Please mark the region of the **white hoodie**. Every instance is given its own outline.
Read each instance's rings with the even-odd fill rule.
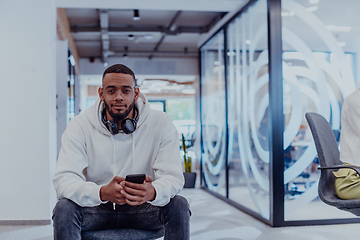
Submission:
[[[139,117],[136,130],[131,134],[120,133],[114,136],[110,133],[101,120],[104,104],[98,99],[94,105],[81,114],[72,119],[62,137],[62,145],[59,155],[55,174],[53,179],[58,198],[67,198],[84,207],[96,206],[101,204],[100,191],[101,186],[108,184],[116,175],[122,177],[132,173],[144,173],[153,177],[153,185],[156,191],[156,198],[151,204],[157,206],[163,206],[182,189],[184,182],[179,147],[178,133],[169,116],[165,113],[151,109],[147,100],[144,95],[140,93],[140,98],[135,102],[139,113]]]
[[[357,89],[347,97],[344,101],[342,109],[341,120],[340,150],[340,160],[353,165],[360,166],[360,150],[359,146],[360,140],[360,125],[359,121],[360,119],[360,89]]]

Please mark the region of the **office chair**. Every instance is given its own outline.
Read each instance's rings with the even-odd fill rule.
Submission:
[[[313,137],[318,155],[318,158],[321,166],[317,168],[321,170],[321,172],[318,189],[318,195],[323,202],[327,204],[338,208],[338,209],[350,212],[360,217],[360,199],[355,199],[347,200],[341,199],[336,195],[335,186],[335,177],[332,172],[342,168],[350,168],[356,171],[360,176],[360,170],[358,167],[350,165],[342,165],[340,159],[340,155],[337,143],[332,129],[328,121],[322,116],[316,113],[306,113],[305,115],[310,127]]]
[[[118,239],[125,240],[144,240],[157,239],[163,237],[165,232],[163,227],[160,229],[153,230],[131,229],[111,229],[107,230],[91,231],[83,231],[81,235],[83,240],[120,240]]]

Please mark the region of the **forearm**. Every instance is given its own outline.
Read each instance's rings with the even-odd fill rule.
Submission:
[[[76,203],[80,206],[85,207],[90,207],[99,205],[104,202],[100,198],[100,190],[101,186],[96,184],[97,183],[83,181],[83,180],[68,176],[66,177],[54,176],[54,186],[57,193],[58,199],[65,198],[69,199]]]

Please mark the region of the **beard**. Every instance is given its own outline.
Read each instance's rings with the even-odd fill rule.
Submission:
[[[135,101],[132,102],[126,109],[124,113],[116,113],[111,110],[112,104],[111,107],[108,105],[106,101],[104,101],[105,107],[106,110],[113,119],[117,122],[121,121],[126,118],[129,114],[134,108],[135,104]],[[126,105],[125,106],[126,108]]]

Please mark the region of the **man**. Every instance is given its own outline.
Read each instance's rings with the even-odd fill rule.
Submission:
[[[165,227],[165,239],[189,239],[189,221],[190,213],[189,206],[185,198],[175,195],[182,189],[184,182],[178,142],[178,134],[169,116],[163,112],[151,110],[148,102],[137,86],[133,71],[120,63],[110,67],[103,72],[102,87],[98,89],[99,98],[96,103],[83,113],[72,119],[62,137],[62,146],[58,158],[56,171],[54,177],[54,184],[59,200],[54,209],[53,218],[55,239],[81,239],[81,231],[123,228],[156,229]],[[146,177],[142,184],[138,184],[125,181],[125,175],[145,173]]]
[[[344,101],[342,109],[341,122],[340,149],[340,159],[344,165],[348,164],[353,165],[360,166],[360,150],[359,146],[360,140],[360,126],[359,122],[360,116],[360,89],[357,89],[347,97]],[[360,199],[360,176],[353,170],[349,168],[343,168],[334,173],[336,179],[335,182],[335,189],[337,194],[339,198],[346,199]]]

